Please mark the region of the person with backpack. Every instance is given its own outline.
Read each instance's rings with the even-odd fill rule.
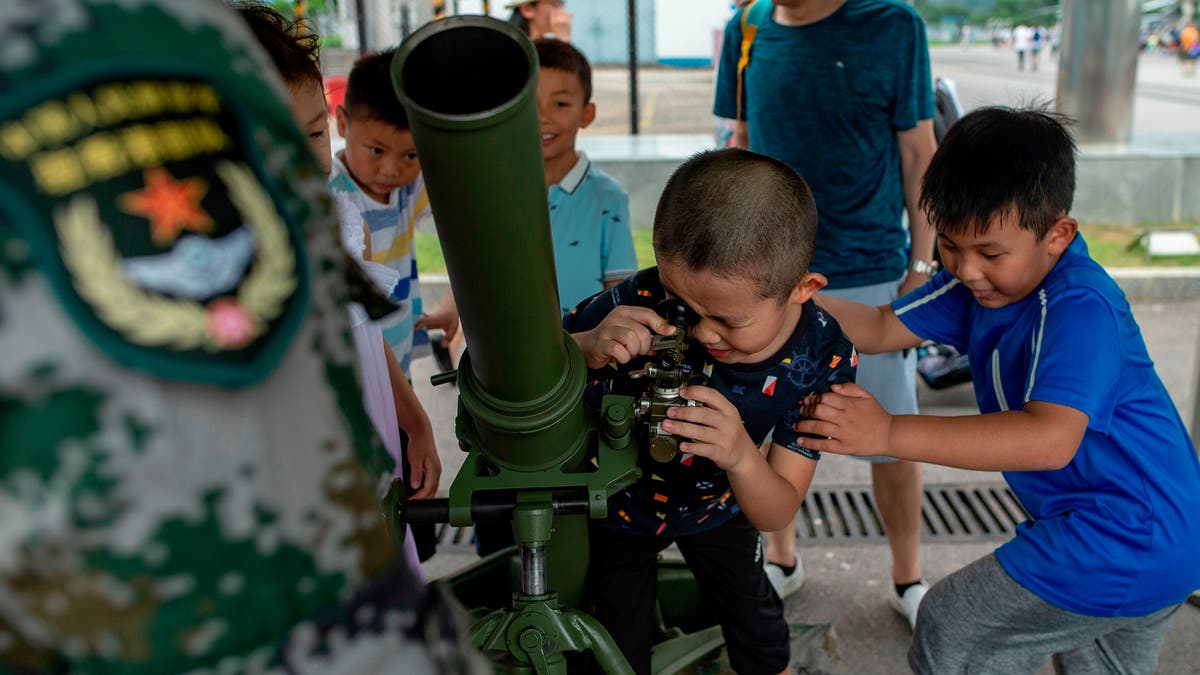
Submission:
[[[933,262],[934,236],[924,214],[917,206],[921,178],[935,150],[933,130],[934,102],[925,25],[912,8],[894,0],[757,0],[738,10],[726,28],[713,114],[737,120],[733,144],[782,160],[798,171],[812,189],[820,218],[813,269],[827,276],[829,294],[882,305],[928,280],[936,268]],[[912,624],[927,586],[919,562],[922,486],[919,464],[878,457],[871,463],[874,494],[892,549],[893,606]],[[858,381],[894,414],[917,413],[914,351],[908,350],[860,359]],[[794,524],[767,537],[767,572],[781,596],[798,589],[803,580]],[[888,48],[863,48],[864,40]],[[903,224],[906,209],[910,225]]]

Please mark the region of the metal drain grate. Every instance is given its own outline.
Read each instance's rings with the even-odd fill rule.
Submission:
[[[922,540],[928,542],[1003,540],[1011,537],[1016,525],[1029,517],[1007,485],[1000,483],[988,484],[963,483],[959,484],[932,484],[924,486]],[[886,541],[882,520],[876,508],[870,485],[860,486],[811,487],[801,506],[797,523],[800,538],[828,544],[878,542]],[[443,523],[437,527],[439,545],[472,547],[473,527],[458,528]]]
[[[922,540],[932,542],[1006,539],[1011,536],[1017,523],[1027,520],[1028,515],[1005,484],[926,484],[922,509]],[[800,509],[798,521],[799,538],[828,543],[851,543],[886,541],[882,520],[875,506],[870,486],[811,487]]]

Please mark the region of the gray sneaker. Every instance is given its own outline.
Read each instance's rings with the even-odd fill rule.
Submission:
[[[768,580],[778,595],[782,599],[799,590],[804,585],[805,575],[801,559],[797,556],[795,568],[791,574],[786,574],[782,567],[772,562],[766,562],[764,567]]]
[[[906,619],[911,629],[915,628],[920,603],[931,586],[922,578],[918,583],[906,589],[903,595],[895,593],[894,586],[890,599],[890,603],[893,609]]]

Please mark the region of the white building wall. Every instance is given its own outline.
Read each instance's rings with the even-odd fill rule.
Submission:
[[[656,8],[655,15],[657,20],[654,29],[657,60],[661,64],[684,66],[711,66],[720,46],[720,36],[735,7],[729,0],[654,0]]]

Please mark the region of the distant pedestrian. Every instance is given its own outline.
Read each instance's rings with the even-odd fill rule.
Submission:
[[[1033,29],[1027,25],[1021,24],[1013,29],[1012,36],[1013,47],[1017,54],[1018,62],[1018,70],[1024,70],[1027,55],[1032,47],[1033,35]]]
[[[1047,29],[1043,26],[1037,25],[1032,28],[1032,37],[1031,35],[1029,54],[1030,70],[1034,72],[1038,71],[1039,59],[1040,53],[1047,37]]]
[[[1181,30],[1179,36],[1178,51],[1181,67],[1181,72],[1186,76],[1194,76],[1196,71],[1196,63],[1200,55],[1200,35],[1194,22],[1190,22]]]
[[[525,32],[530,39],[555,38],[566,42],[570,41],[572,14],[566,11],[564,0],[517,0],[506,3],[506,7],[512,10],[509,21]]]

